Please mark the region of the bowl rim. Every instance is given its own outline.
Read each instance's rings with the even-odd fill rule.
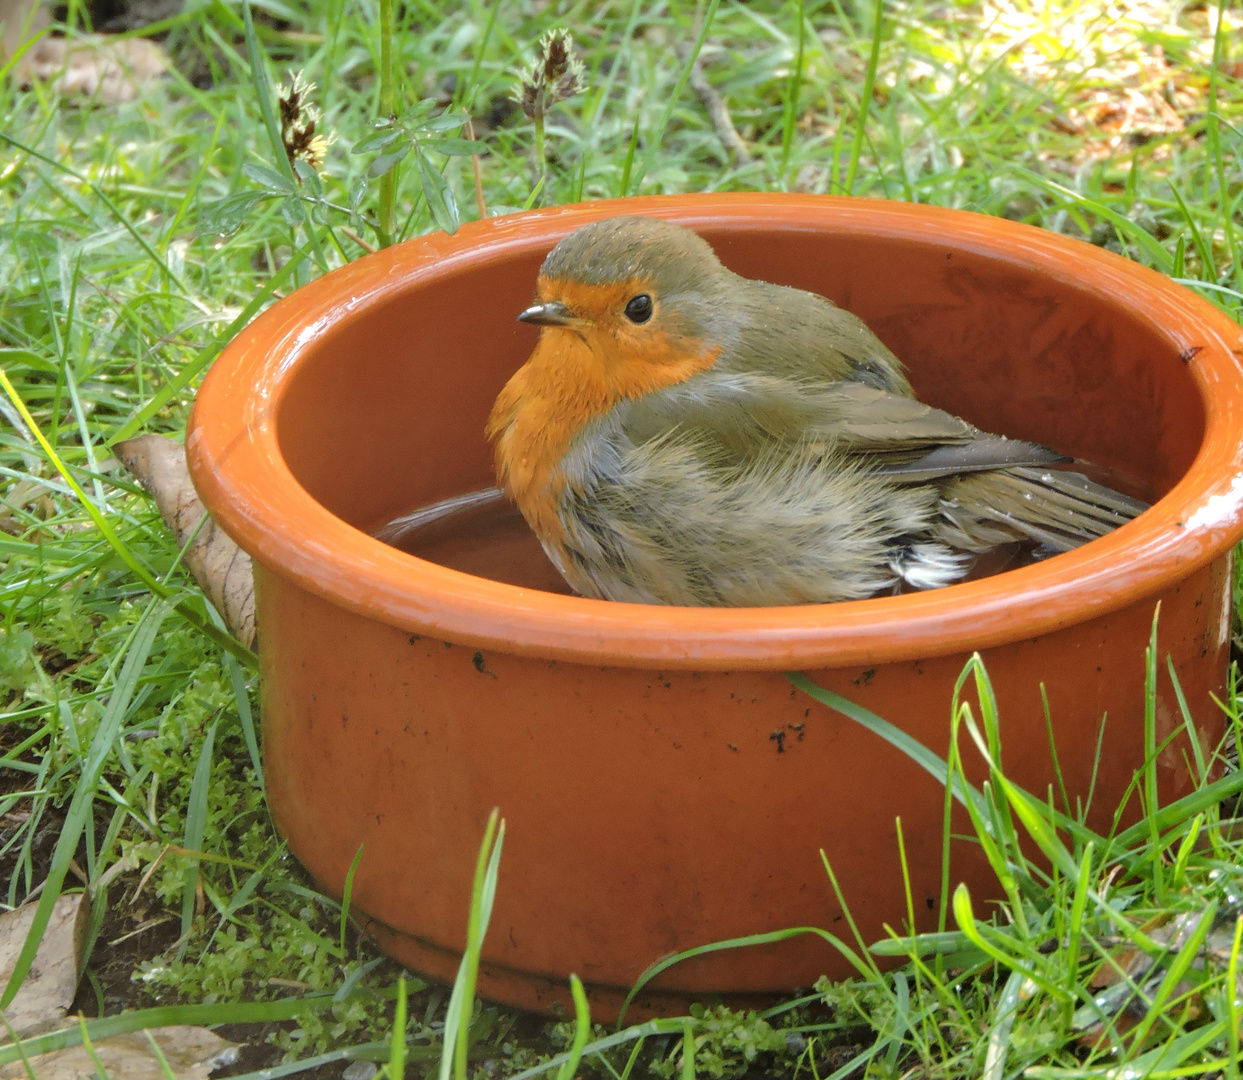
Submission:
[[[1243,331],[1211,304],[1151,269],[1082,242],[1023,224],[959,210],[863,198],[756,193],[632,197],[532,211],[465,224],[454,235],[430,234],[359,259],[300,288],[254,319],[220,355],[199,391],[187,432],[186,452],[194,484],[215,521],[264,568],[347,610],[407,631],[522,655],[625,667],[798,670],[873,664],[968,652],[1039,635],[1101,616],[1160,592],[1228,550],[1243,534]],[[671,218],[691,227],[744,231],[757,222],[778,233],[833,231],[944,244],[952,249],[985,255],[1104,296],[1126,296],[1135,316],[1185,357],[1206,411],[1204,439],[1188,472],[1149,511],[1105,537],[1041,563],[945,589],[832,604],[758,608],[682,608],[601,601],[514,586],[452,570],[389,547],[330,513],[299,484],[281,455],[275,419],[292,374],[319,334],[339,321],[424,279],[447,275],[505,253],[545,251],[564,235],[588,221],[625,214]]]

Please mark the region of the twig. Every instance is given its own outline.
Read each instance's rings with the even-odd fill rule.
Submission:
[[[375,246],[370,243],[356,233],[350,228],[342,226],[339,231],[369,254],[373,253],[377,250]]]
[[[116,946],[159,925],[162,925],[173,920],[174,916],[166,914],[144,921],[136,928],[108,942],[109,946]]]
[[[129,901],[129,905],[133,906],[139,896],[153,875],[169,853],[172,847],[171,843],[166,845],[144,874]]]
[[[480,158],[475,153],[471,158],[473,169],[475,190],[479,219],[483,221],[487,216],[487,209],[482,186]],[[472,119],[468,118],[465,125],[466,138],[472,142],[476,141]]]
[[[704,75],[701,58],[696,58],[691,70],[689,82],[707,112],[720,141],[732,155],[736,164],[743,165],[750,163],[753,159],[734,125],[728,107],[721,96]],[[684,64],[690,55],[690,47],[683,43],[675,44],[675,51]]]

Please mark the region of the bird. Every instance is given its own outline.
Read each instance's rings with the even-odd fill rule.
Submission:
[[[815,293],[740,276],[724,266],[709,243],[687,226],[633,215],[595,221],[570,232],[551,249],[538,272],[534,302],[516,317],[541,329],[535,349],[498,394],[487,422],[499,488],[513,501],[570,588],[584,597],[630,603],[738,607],[831,603],[943,587],[966,579],[981,556],[1024,548],[1040,557],[1072,549],[1132,519],[1148,505],[1061,467],[1073,460],[1044,446],[991,433],[916,399],[901,362],[857,316]]]

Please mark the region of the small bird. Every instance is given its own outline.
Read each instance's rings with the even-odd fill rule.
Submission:
[[[1135,517],[1147,505],[1073,473],[1051,468],[1071,460],[1043,446],[988,433],[915,399],[900,362],[857,316],[810,292],[741,277],[725,267],[707,242],[689,229],[661,220],[625,216],[585,225],[558,242],[540,267],[534,302],[517,319],[542,327],[536,349],[498,395],[488,422],[500,488],[514,501],[569,586],[584,596],[620,601],[693,606],[770,606],[855,600],[890,591],[937,588],[962,580],[985,551],[1022,544],[1042,555],[1069,550]]]

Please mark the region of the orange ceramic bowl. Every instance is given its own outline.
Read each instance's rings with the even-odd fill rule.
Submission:
[[[272,813],[294,851],[324,888],[338,893],[361,845],[353,899],[387,950],[416,970],[451,979],[464,941],[471,874],[487,814],[499,805],[509,825],[480,988],[490,998],[537,1009],[567,997],[566,976],[577,971],[605,1017],[648,963],[673,950],[794,925],[844,926],[817,852],[826,851],[864,935],[874,941],[907,918],[894,824],[901,817],[916,907],[930,921],[940,879],[942,789],[928,775],[874,735],[794,690],[782,673],[797,670],[880,714],[944,755],[953,682],[973,650],[982,652],[1000,699],[1006,771],[1038,794],[1055,780],[1040,693],[1045,685],[1063,777],[1073,799],[1088,796],[1102,715],[1108,713],[1090,817],[1103,830],[1141,761],[1144,645],[1159,600],[1161,654],[1170,654],[1206,747],[1219,738],[1231,600],[1231,548],[1243,532],[1243,390],[1240,329],[1202,300],[1147,269],[1082,243],[1008,221],[919,205],[788,195],[707,195],[635,199],[512,215],[399,245],[320,278],[255,319],[219,359],[200,392],[186,444],[195,482],[212,515],[256,560],[266,774]],[[1148,512],[1105,538],[1033,566],[938,591],[832,605],[761,609],[688,609],[603,602],[498,581],[410,556],[368,535],[397,514],[494,482],[483,426],[494,396],[535,345],[536,330],[514,320],[531,298],[538,265],[558,239],[585,222],[623,213],[669,217],[699,230],[738,273],[818,291],[860,315],[907,364],[918,395],[989,430],[1038,441],[1110,469],[1125,487],[1160,498]],[[688,997],[785,992],[849,970],[827,945],[810,938],[713,955],[673,967],[641,1002],[647,1011],[683,1007]],[[1188,792],[1187,746],[1176,739],[1159,757],[1164,798]],[[964,845],[952,868],[982,902],[997,890],[975,852]],[[1162,675],[1157,738],[1182,727],[1171,685]]]

